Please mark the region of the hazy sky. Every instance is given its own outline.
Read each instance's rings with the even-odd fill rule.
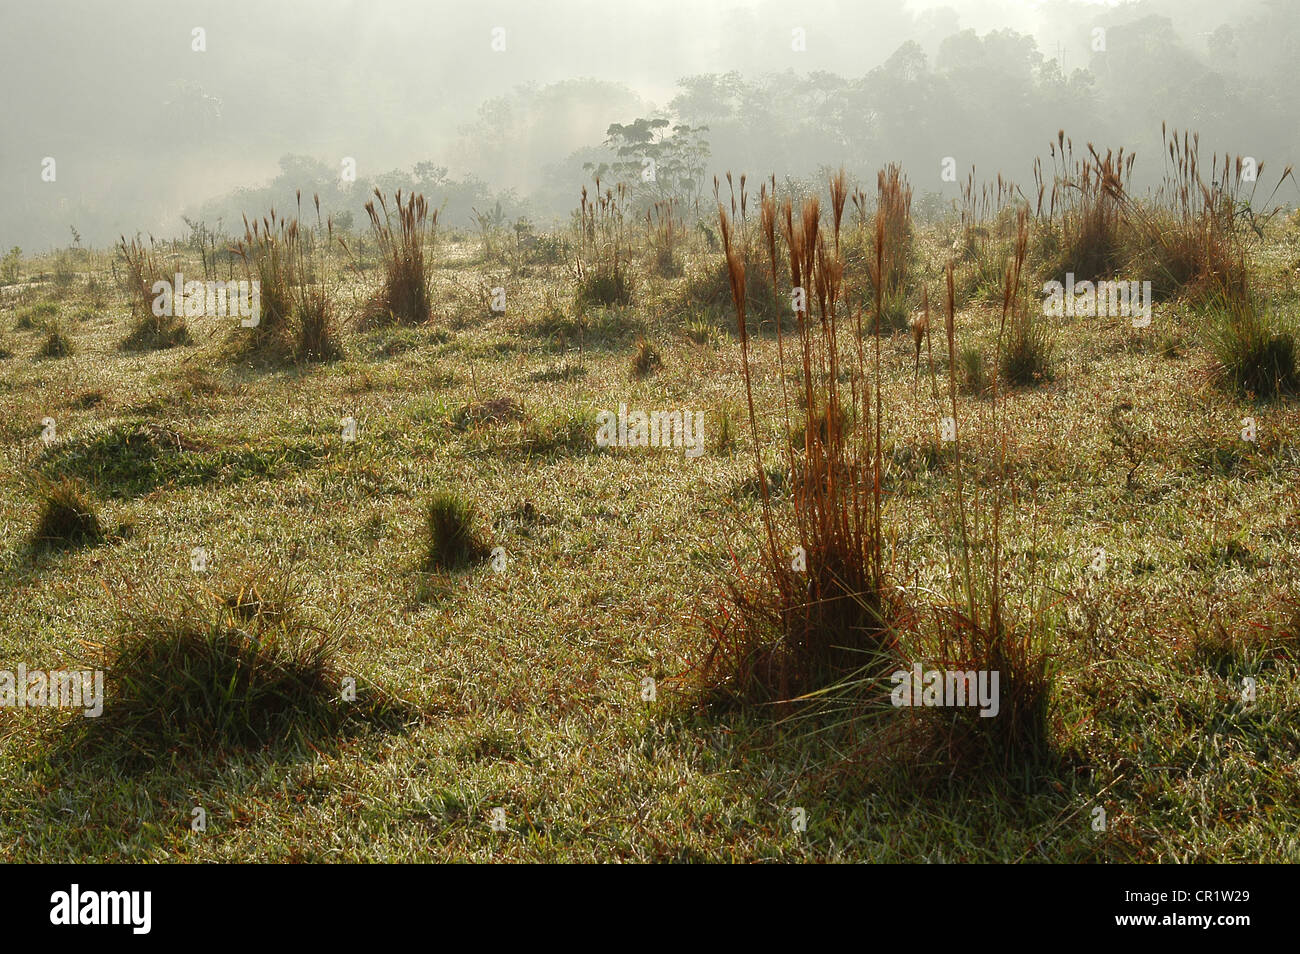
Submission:
[[[0,245],[66,243],[69,224],[97,222],[93,231],[180,230],[179,212],[237,186],[263,184],[275,174],[280,156],[301,153],[334,163],[349,155],[370,175],[430,158],[461,174],[456,158],[467,154],[463,137],[484,103],[521,86],[589,76],[625,84],[649,108],[666,106],[680,77],[706,72],[829,71],[861,77],[909,38],[931,47],[958,27],[1008,27],[1036,34],[1041,49],[1054,55],[1067,25],[1097,6],[1089,0],[660,0],[651,3],[599,0],[478,0],[472,3],[374,0],[0,0]],[[574,148],[598,141],[609,123],[636,118],[579,109],[562,121]],[[1199,18],[1231,16],[1220,0],[1146,0],[1145,7],[1177,11],[1194,33]],[[558,158],[520,155],[515,178],[525,183],[538,164]],[[1083,66],[1085,53],[1073,36],[1066,65]],[[44,157],[56,159],[57,181],[40,180]],[[791,30],[806,30],[807,50],[791,50]],[[493,50],[494,28],[504,29],[504,50]],[[194,30],[203,29],[206,50],[195,51]]]

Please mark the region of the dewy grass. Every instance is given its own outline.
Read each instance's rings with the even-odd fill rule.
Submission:
[[[511,279],[509,313],[442,334],[418,327],[383,330],[334,366],[249,368],[204,329],[191,348],[130,354],[117,347],[133,326],[119,260],[102,251],[75,263],[109,298],[83,321],[93,291],[80,277],[57,306],[44,279],[2,289],[0,333],[16,357],[0,363],[0,520],[9,530],[0,572],[0,670],[124,665],[132,681],[106,686],[103,729],[78,713],[0,711],[0,844],[14,862],[483,860],[1128,862],[1297,860],[1293,753],[1300,751],[1297,624],[1281,603],[1297,596],[1293,501],[1300,418],[1287,394],[1267,402],[1209,376],[1218,365],[1208,332],[1217,282],[1190,281],[1157,303],[1149,329],[1074,315],[1051,319],[1059,379],[1049,388],[1013,389],[998,370],[1013,324],[1001,311],[1023,197],[975,184],[969,223],[915,221],[905,300],[928,308],[935,354],[904,332],[874,334],[873,225],[834,232],[834,196],[823,182],[803,318],[792,310],[790,243],[805,250],[804,187],[782,184],[729,207],[731,262],[688,217],[679,278],[657,277],[636,204],[621,254],[638,295],[630,307],[572,309],[573,274],[533,264]],[[732,419],[731,450],[700,456],[595,453],[595,412],[625,400],[632,407],[705,409],[712,441]],[[1286,329],[1300,218],[1235,218],[1256,303],[1272,303],[1265,342]],[[480,507],[472,528],[507,556],[469,573],[424,573],[429,496],[443,487]],[[111,545],[33,548],[42,499],[24,480],[29,468],[51,480],[80,479]],[[922,671],[999,671],[999,713],[891,705],[891,677]],[[868,569],[875,549],[831,546],[872,523],[879,421],[884,630],[830,572],[851,557]],[[235,572],[268,540],[301,540],[301,600],[285,597],[268,572]],[[499,267],[479,263],[477,238],[450,239],[436,276],[471,288],[502,282]],[[312,230],[317,281],[340,312],[369,299],[383,272],[332,274]],[[1033,293],[1059,274],[1045,196],[1019,283]],[[48,320],[60,313],[77,340],[75,360],[36,360]],[[1159,278],[1138,236],[1124,237],[1120,279]],[[962,349],[983,353],[989,391],[979,398],[963,391]],[[664,370],[629,381],[637,334],[657,344]],[[366,712],[380,685],[413,698],[412,716]],[[1117,452],[1109,413],[1122,398],[1139,457]],[[969,297],[965,238],[984,255],[985,298]],[[689,285],[713,270],[720,306],[687,306]],[[199,249],[166,245],[167,270],[201,273]],[[746,291],[743,345],[730,281],[738,259]],[[951,353],[940,285],[955,261]],[[725,331],[702,348],[684,334],[693,318]],[[23,278],[51,274],[54,256],[22,258]],[[842,258],[846,293],[818,298]],[[338,439],[343,416],[366,422],[354,444]],[[697,678],[717,636],[722,639],[710,682]],[[705,694],[671,692],[684,669]],[[191,810],[207,808],[207,834],[189,831]],[[209,550],[207,573],[192,571],[191,548]],[[328,633],[320,682],[310,649]],[[237,666],[252,679],[219,699]],[[807,809],[807,832],[790,831],[796,807]],[[507,810],[507,832],[488,826],[496,807]],[[763,515],[768,500],[777,546],[772,552]],[[115,716],[114,692],[133,707]]]

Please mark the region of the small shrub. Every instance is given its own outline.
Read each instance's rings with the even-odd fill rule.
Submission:
[[[677,212],[676,200],[656,201],[646,212],[647,237],[650,255],[649,268],[651,273],[663,278],[672,278],[681,274],[682,269],[677,253],[678,246],[685,241],[686,229]]]
[[[911,311],[906,293],[900,289],[888,293],[882,298],[881,309],[879,320],[881,333],[885,333],[906,330],[910,329]],[[872,322],[877,321],[873,313]]]
[[[721,453],[730,453],[734,450],[736,438],[736,430],[730,413],[723,409],[718,415],[718,432],[714,448]]]
[[[713,314],[727,314],[731,307],[731,295],[730,284],[726,263],[711,260],[702,266],[689,273],[682,290],[682,308]],[[746,270],[745,279],[750,314],[761,324],[774,321],[778,314],[779,305],[774,298],[770,278],[763,269],[751,268]],[[785,304],[789,304],[788,295]]]
[[[654,250],[650,264],[651,272],[661,278],[673,278],[679,276],[682,272],[682,265],[671,248],[660,247]]]
[[[817,297],[823,313],[798,323],[798,340],[790,346],[804,357],[799,399],[782,392],[786,418],[803,426],[792,447],[776,448],[798,485],[790,511],[775,506],[763,451],[765,430],[758,427],[749,357],[748,270],[726,209],[719,209],[719,223],[742,352],[742,369],[754,461],[753,479],[762,502],[761,563],[757,572],[737,558],[726,584],[726,601],[715,619],[706,624],[710,646],[695,670],[705,701],[716,705],[815,704],[837,685],[856,697],[896,660],[898,597],[886,578],[881,499],[880,429],[869,440],[852,437],[845,420],[877,420],[871,409],[880,398],[880,378],[861,349],[848,352],[854,383],[850,389],[844,376],[813,372],[829,366],[835,343],[826,309],[834,305]],[[815,288],[839,279],[840,264],[815,253],[821,247],[839,247],[840,216],[847,197],[842,175],[831,180],[833,234],[820,236],[819,198],[805,198],[798,216],[789,205],[778,218],[774,196],[762,193],[762,237],[769,250],[775,247],[777,218],[803,223],[784,229],[792,264],[791,285]],[[872,286],[882,289],[890,239],[883,217],[876,225],[880,240],[871,270]],[[861,700],[836,693],[835,704],[855,710]],[[771,277],[759,300],[771,298]]]
[[[602,192],[600,178],[596,177],[594,196],[589,197],[586,187],[582,188],[580,208],[574,212],[577,233],[570,270],[576,283],[575,304],[579,311],[594,306],[606,307],[630,305],[633,295],[630,260],[625,224],[632,193],[624,182]]]

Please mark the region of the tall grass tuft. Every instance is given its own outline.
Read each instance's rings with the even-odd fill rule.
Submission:
[[[1212,156],[1209,185],[1203,180],[1198,135],[1170,130],[1162,122],[1162,155],[1165,176],[1152,202],[1140,203],[1127,198],[1125,205],[1126,223],[1133,236],[1132,267],[1150,270],[1154,296],[1168,299],[1180,293],[1194,299],[1231,298],[1243,303],[1251,297],[1239,218],[1245,216],[1255,226],[1254,197],[1265,164],[1259,163],[1247,192],[1244,159],[1225,154],[1220,162],[1217,152]],[[1272,195],[1293,172],[1288,165],[1274,188]]]
[[[797,335],[787,356],[784,337],[778,340],[786,434],[792,432],[791,417],[802,417],[802,447],[778,447],[795,482],[791,513],[779,513],[770,493],[763,429],[759,427],[750,357],[746,248],[738,239],[733,218],[719,201],[721,234],[740,337],[749,427],[763,523],[760,566],[752,573],[739,566],[721,620],[710,625],[711,645],[698,670],[703,686],[717,699],[748,704],[799,699],[855,674],[879,672],[897,652],[893,599],[884,564],[879,320],[875,326],[873,357],[869,359],[861,307],[851,311],[846,304],[840,228],[847,193],[841,175],[832,181],[829,233],[824,230],[819,198],[805,198],[797,216],[791,203],[763,195],[760,244],[774,273],[779,219],[784,232],[791,286],[809,289],[805,307],[796,311]],[[887,256],[886,218],[878,216],[872,278],[877,319],[883,306]],[[798,394],[786,389],[786,358],[799,373]],[[847,417],[859,422],[853,430],[842,424]]]
[[[953,268],[948,264],[945,328],[949,362],[946,410],[958,424],[954,445],[953,496],[944,509],[951,530],[945,539],[950,594],[946,603],[935,607],[931,618],[939,660],[945,670],[999,673],[999,713],[991,718],[982,717],[976,708],[956,707],[946,728],[949,750],[979,758],[992,757],[1008,767],[1051,755],[1052,742],[1048,712],[1053,682],[1050,653],[1048,609],[1042,596],[1027,595],[1015,603],[1009,589],[1015,564],[1003,545],[1004,516],[1015,500],[1007,465],[1014,432],[1002,416],[1002,397],[995,377],[988,414],[994,442],[993,479],[977,481],[973,490],[967,486],[964,432],[957,397],[959,385]],[[1019,298],[1028,238],[1027,208],[1019,213],[1014,257],[1007,269],[996,355],[1000,364],[1015,303]]]
[[[629,305],[633,299],[633,286],[625,226],[627,210],[631,195],[624,182],[602,192],[598,176],[595,180],[595,197],[589,198],[586,186],[582,189],[579,208],[574,213],[577,236],[568,264],[576,285],[575,303],[580,310],[595,306]]]
[[[148,248],[137,238],[129,241],[121,235],[117,248],[117,253],[124,266],[123,282],[130,304],[133,321],[132,330],[120,344],[123,349],[129,351],[160,350],[194,343],[192,337],[182,315],[157,315],[154,310],[154,288],[157,281],[171,281],[171,277],[164,274],[152,244]]]
[[[1102,157],[1090,142],[1087,146],[1087,156],[1075,161],[1072,142],[1061,129],[1056,143],[1050,145],[1055,174],[1048,214],[1054,222],[1059,216],[1059,233],[1053,272],[1059,275],[1072,272],[1077,280],[1101,279],[1113,274],[1122,261],[1121,211],[1125,203],[1126,183],[1130,180],[1135,157],[1132,153],[1126,158],[1122,147],[1117,154],[1109,150]],[[1041,177],[1041,165],[1035,164],[1035,176]],[[1040,203],[1044,185],[1039,179]]]
[[[416,325],[429,322],[432,312],[432,284],[426,256],[436,240],[439,211],[430,209],[423,194],[411,193],[404,202],[401,189],[396,192],[392,211],[381,191],[374,189],[375,200],[368,201],[365,206],[382,261],[383,275],[380,287],[367,304],[363,319],[370,325],[389,323]]]
[[[43,358],[57,359],[71,356],[75,350],[71,339],[65,332],[62,325],[56,319],[46,325],[46,337],[38,351],[38,355]]]
[[[318,222],[315,228],[301,224],[301,193],[298,194],[299,216],[291,219],[277,216],[274,210],[260,221],[245,222],[245,238],[235,247],[244,264],[247,277],[260,283],[260,311],[252,328],[236,327],[230,337],[238,343],[237,354],[274,364],[327,362],[344,356],[334,302],[329,288],[327,250],[332,247],[333,223],[320,223],[319,197],[314,197]]]
[[[663,278],[675,277],[681,274],[682,268],[679,249],[685,242],[686,233],[685,226],[677,212],[675,198],[656,202],[646,212],[647,245],[649,253],[649,268],[652,273]]]

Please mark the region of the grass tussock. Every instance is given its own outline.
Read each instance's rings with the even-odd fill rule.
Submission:
[[[983,353],[977,346],[964,346],[958,356],[958,373],[961,389],[967,393],[979,396],[983,395],[990,390],[991,385]]]
[[[429,571],[452,571],[462,569],[486,558],[490,549],[480,538],[476,527],[477,513],[472,503],[453,491],[445,490],[434,494],[426,507],[426,545],[424,557],[424,568]]]
[[[56,322],[51,324],[48,329],[47,334],[38,351],[38,355],[43,358],[52,359],[64,358],[73,355],[75,350],[71,338],[65,333],[60,325]]]
[[[1241,394],[1263,399],[1270,399],[1300,391],[1300,370],[1297,366],[1297,342],[1295,328],[1272,307],[1255,300],[1242,301],[1234,297],[1221,297],[1207,308],[1205,320],[1206,336],[1218,375],[1225,386]]]
[[[595,181],[595,195],[589,198],[586,186],[582,189],[579,209],[574,212],[577,235],[568,264],[575,284],[575,307],[580,311],[595,307],[629,306],[634,298],[631,259],[626,223],[631,194],[625,182],[601,192],[601,183],[598,177]]]
[[[124,269],[122,280],[129,301],[133,323],[131,330],[120,346],[126,351],[144,351],[159,350],[193,344],[193,339],[183,316],[155,306],[156,296],[154,290],[156,282],[172,282],[172,276],[165,275],[152,245],[146,246],[138,238],[129,241],[121,235],[116,251]]]
[[[301,223],[301,196],[299,192],[299,216],[293,219],[277,216],[274,210],[260,221],[245,222],[245,236],[235,249],[244,263],[247,280],[259,282],[259,300],[250,325],[243,320],[231,333],[237,356],[268,364],[317,363],[339,360],[345,355],[338,324],[328,253],[333,241],[333,221],[321,223],[319,197],[314,197],[318,220],[314,228]]]
[[[16,313],[15,328],[19,330],[28,331],[43,328],[50,322],[58,318],[59,312],[59,305],[53,302],[42,302],[20,308]]]
[[[415,325],[427,323],[431,318],[433,297],[431,277],[426,257],[433,248],[437,233],[438,211],[430,209],[423,194],[410,193],[404,201],[401,189],[394,195],[394,206],[391,210],[383,194],[376,188],[375,199],[367,202],[365,206],[381,260],[382,274],[380,286],[368,302],[363,313],[363,322],[367,328],[387,324]]]
[[[67,478],[55,481],[41,481],[38,485],[38,508],[35,523],[28,539],[33,547],[48,549],[66,549],[99,543],[106,537],[95,503],[90,495],[79,482]]]
[[[68,724],[70,752],[106,757],[128,769],[146,769],[165,761],[193,761],[205,764],[238,751],[286,750],[309,753],[370,723],[394,728],[406,718],[405,707],[350,673],[337,658],[333,632],[313,622],[286,577],[285,581],[243,586],[231,593],[190,593],[164,603],[163,608],[147,615],[127,615],[120,638],[106,649],[105,704],[101,717]]]
[[[641,379],[647,377],[656,372],[662,367],[662,355],[658,349],[643,337],[637,337],[636,350],[631,362],[631,374],[634,379]]]
[[[999,369],[1004,380],[1013,387],[1028,388],[1050,380],[1053,374],[1054,339],[1052,331],[1042,316],[1036,313],[1031,305],[1026,307],[1023,303],[1015,309],[1008,323],[1006,338],[1001,352]]]
[[[1180,294],[1195,300],[1224,297],[1243,302],[1251,297],[1239,214],[1248,209],[1250,223],[1255,224],[1254,199],[1259,177],[1252,174],[1248,190],[1243,159],[1224,154],[1221,164],[1217,152],[1211,159],[1209,184],[1203,179],[1198,134],[1171,132],[1162,122],[1162,157],[1165,175],[1154,201],[1147,203],[1125,200],[1126,226],[1132,237],[1131,267],[1150,275],[1155,298],[1168,299]],[[1293,173],[1288,166],[1273,192]],[[1263,222],[1272,216],[1261,212]],[[1262,162],[1255,173],[1264,172]]]
[[[839,230],[847,194],[842,175],[832,180],[832,231],[824,232],[819,198],[805,198],[797,216],[791,199],[778,205],[765,186],[759,199],[762,213],[761,243],[775,287],[778,220],[783,226],[791,287],[809,288],[807,307],[796,312],[797,336],[787,356],[784,338],[778,338],[786,431],[793,432],[792,419],[803,413],[803,447],[784,446],[788,470],[800,476],[791,512],[777,509],[769,488],[750,372],[746,250],[733,229],[733,219],[719,201],[720,226],[740,336],[749,426],[762,509],[761,558],[757,570],[738,565],[720,621],[709,627],[711,645],[698,668],[698,678],[711,699],[749,704],[794,701],[861,672],[876,673],[897,657],[896,605],[886,579],[882,512],[882,463],[880,421],[873,408],[879,399],[879,379],[868,362],[861,310],[852,315],[846,307]],[[877,243],[872,275],[878,316],[885,284],[885,218],[877,218]],[[792,396],[784,387],[786,360],[801,373],[802,394]],[[840,424],[848,415],[867,423],[856,435]],[[872,344],[878,356],[880,344],[878,321]],[[739,203],[747,201],[743,179]]]
[[[661,278],[676,278],[683,272],[680,248],[686,243],[686,227],[679,213],[675,199],[654,202],[645,212],[648,258],[648,268],[651,274]]]
[[[1005,551],[1005,523],[1013,501],[1008,474],[1013,452],[1014,428],[1007,423],[997,383],[993,384],[990,424],[996,440],[992,481],[968,482],[963,454],[955,323],[954,275],[950,264],[947,273],[946,331],[949,366],[946,409],[958,424],[954,452],[954,477],[951,495],[944,500],[939,520],[949,528],[945,545],[950,590],[946,602],[932,609],[935,638],[929,641],[945,671],[998,673],[1000,701],[997,714],[989,719],[973,708],[955,708],[946,723],[944,747],[957,759],[992,759],[1004,769],[1049,757],[1055,748],[1048,713],[1054,681],[1051,659],[1051,624],[1042,588],[1037,597],[1028,592],[1037,578],[1031,557],[1021,557],[1022,567]],[[1015,254],[1006,275],[998,348],[1001,355],[1009,316],[1020,297],[1022,274],[1028,247],[1028,209],[1019,214]],[[1026,594],[1014,602],[1008,588],[1014,578],[1026,585]]]

